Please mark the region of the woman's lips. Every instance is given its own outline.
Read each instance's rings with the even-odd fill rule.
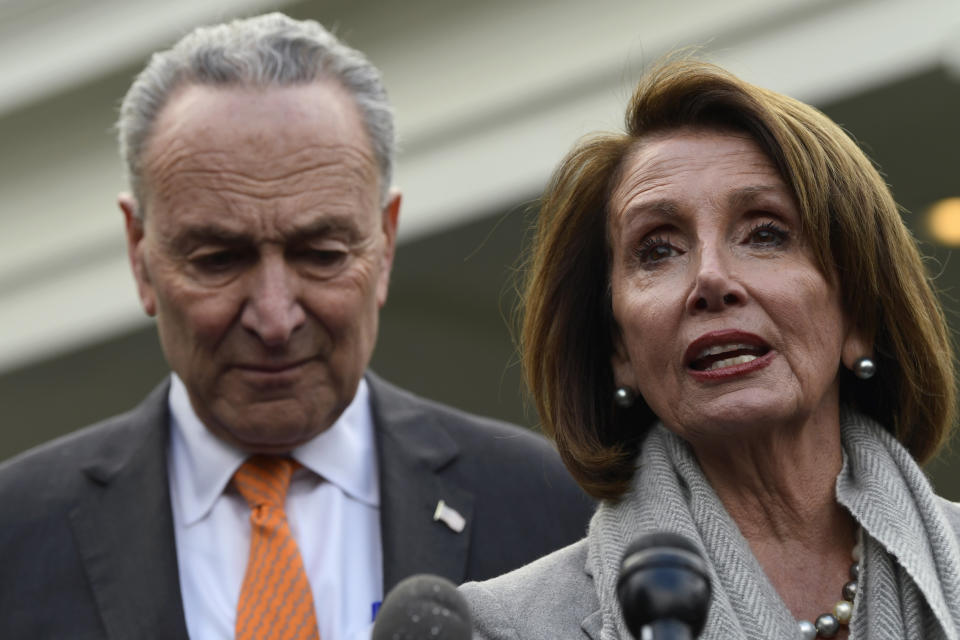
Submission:
[[[763,368],[769,365],[775,357],[775,351],[769,351],[763,355],[746,361],[706,370],[687,369],[688,373],[696,379],[704,381],[713,381],[736,377],[748,374]]]
[[[761,337],[737,330],[722,330],[708,333],[699,337],[688,346],[684,356],[684,362],[689,373],[698,379],[712,380],[743,375],[767,366],[774,357],[774,353]]]

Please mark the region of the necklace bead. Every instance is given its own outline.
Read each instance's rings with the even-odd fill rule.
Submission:
[[[850,602],[854,602],[857,592],[858,588],[858,584],[854,579],[844,585],[842,593],[843,599]]]
[[[825,638],[831,638],[836,635],[840,628],[840,624],[836,617],[831,614],[824,613],[820,615],[814,623],[819,636]]]
[[[833,612],[833,616],[837,619],[839,623],[844,625],[848,624],[851,618],[853,609],[852,603],[845,600],[840,600],[834,605]]]
[[[836,635],[840,628],[840,624],[836,617],[831,614],[826,613],[820,615],[816,620],[814,624],[820,637],[831,638]]]
[[[817,636],[817,630],[815,626],[812,622],[805,620],[801,620],[798,624],[801,636],[801,640],[815,640]]]

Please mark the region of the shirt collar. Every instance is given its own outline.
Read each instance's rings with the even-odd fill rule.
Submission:
[[[193,409],[185,385],[176,374],[172,374],[168,401],[171,419],[169,471],[172,496],[181,506],[184,525],[191,525],[208,514],[219,496],[223,493],[234,473],[248,455],[242,450],[218,438],[205,427]],[[331,427],[291,452],[291,456],[304,466],[354,499],[374,507],[379,507],[379,490],[373,422],[367,382],[361,378],[356,394],[348,407]]]

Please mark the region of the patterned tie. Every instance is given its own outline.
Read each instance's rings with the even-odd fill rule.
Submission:
[[[249,458],[233,476],[234,485],[251,507],[251,543],[247,568],[238,603],[235,630],[236,640],[319,640],[312,595],[299,550],[288,525],[284,505],[292,473],[300,464],[288,458],[259,455]]]

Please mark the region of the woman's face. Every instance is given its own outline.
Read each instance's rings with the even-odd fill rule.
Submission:
[[[665,424],[690,442],[744,434],[764,426],[802,425],[813,419],[838,419],[837,374],[842,352],[846,361],[865,354],[858,337],[847,332],[838,292],[816,267],[800,233],[801,217],[791,192],[769,159],[748,136],[699,130],[682,130],[645,140],[627,161],[623,177],[612,195],[609,221],[612,250],[611,284],[613,313],[621,331],[613,361],[616,383],[637,389]]]

